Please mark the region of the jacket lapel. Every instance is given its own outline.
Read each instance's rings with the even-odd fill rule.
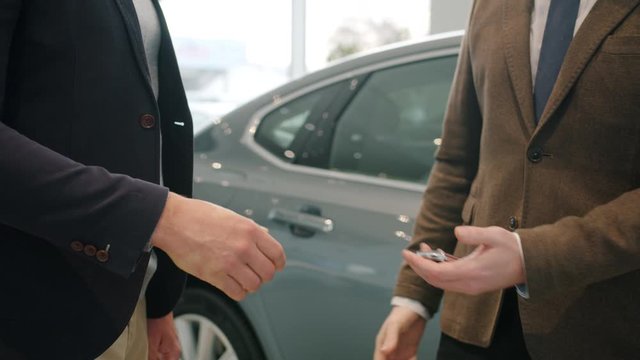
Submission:
[[[503,37],[507,66],[511,83],[517,99],[522,119],[529,135],[533,133],[535,126],[531,72],[530,57],[530,31],[531,13],[533,6],[533,0],[516,1],[512,0],[503,0],[503,17],[502,21]]]
[[[559,74],[540,121],[539,129],[546,124],[562,102],[585,68],[589,61],[593,57],[600,45],[605,39],[618,25],[638,4],[640,0],[598,0],[576,34],[568,50]]]
[[[136,12],[132,0],[114,0],[117,4],[126,26],[129,37],[130,43],[138,64],[138,66],[149,86],[149,90],[153,91],[151,87],[151,82],[142,38],[141,31]]]

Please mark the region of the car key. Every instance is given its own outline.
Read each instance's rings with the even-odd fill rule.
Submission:
[[[437,250],[421,251],[417,251],[416,254],[421,257],[429,259],[436,262],[440,262],[453,261],[458,259],[458,258],[445,252],[441,249],[435,249]]]

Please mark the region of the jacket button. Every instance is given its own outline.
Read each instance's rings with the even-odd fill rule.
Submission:
[[[100,262],[104,263],[108,261],[109,259],[109,253],[105,250],[98,250],[95,255],[97,260]]]
[[[149,114],[145,114],[140,117],[139,122],[142,128],[149,129],[154,127],[156,122],[155,118],[153,115]]]
[[[78,241],[72,241],[70,244],[71,249],[77,252],[79,252],[83,251],[84,246],[82,242]]]
[[[517,218],[513,216],[510,216],[508,220],[508,226],[511,231],[515,231],[519,226],[519,223]]]
[[[96,255],[97,249],[94,245],[86,245],[84,248],[84,254],[91,257]]]
[[[543,153],[543,149],[540,147],[533,147],[528,150],[527,156],[530,162],[535,163],[539,163],[542,159]]]

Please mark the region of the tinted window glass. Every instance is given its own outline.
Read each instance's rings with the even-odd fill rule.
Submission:
[[[338,120],[329,163],[330,168],[347,172],[351,172],[379,177],[420,182],[425,182],[433,162],[434,156],[440,141],[443,117],[456,63],[456,56],[451,56],[403,65],[373,73]]]
[[[297,147],[294,140],[301,137],[303,131],[309,133],[317,129],[315,124],[319,115],[326,111],[331,105],[333,101],[339,94],[341,89],[345,87],[345,83],[341,82],[304,95],[289,102],[267,114],[262,120],[255,136],[256,141],[272,153],[288,161],[293,161],[296,156]]]

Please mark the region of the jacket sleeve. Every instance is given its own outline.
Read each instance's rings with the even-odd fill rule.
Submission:
[[[467,35],[463,42],[445,116],[443,138],[424,195],[420,212],[417,219],[413,237],[408,249],[412,251],[417,250],[420,243],[426,242],[433,248],[440,248],[451,253],[457,243],[452,229],[461,223],[461,214],[463,206],[468,196],[471,184],[477,172],[480,135],[482,123],[482,119],[474,87]],[[413,299],[421,302],[432,316],[437,311],[443,291],[430,286],[404,263],[400,271],[394,295]]]
[[[640,189],[636,188],[623,194],[610,202],[596,207],[582,217],[571,216],[561,219],[555,223],[516,231],[520,234],[525,261],[527,284],[531,300],[542,298],[572,288],[580,288],[640,269]]]
[[[7,72],[14,29],[20,15],[22,0],[0,0],[0,223],[41,238],[66,251],[71,251],[71,244],[95,245],[98,250],[106,250],[109,256],[107,262],[94,261],[109,270],[126,277],[133,271],[146,244],[149,240],[164,207],[168,190],[163,187],[121,175],[111,174],[102,168],[86,166],[73,161],[25,137],[5,124],[10,122],[3,115],[6,86]]]

